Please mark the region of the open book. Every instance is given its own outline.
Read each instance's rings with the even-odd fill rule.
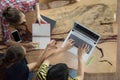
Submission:
[[[32,24],[32,42],[35,43],[39,43],[39,45],[35,48],[38,49],[45,49],[46,45],[50,42],[50,31],[51,33],[50,28],[50,24],[39,24],[36,23]]]

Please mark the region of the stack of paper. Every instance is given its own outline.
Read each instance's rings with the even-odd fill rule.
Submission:
[[[50,42],[50,24],[38,24],[36,23],[32,25],[32,42],[35,43],[39,43],[39,45],[38,49],[45,49],[46,45]]]

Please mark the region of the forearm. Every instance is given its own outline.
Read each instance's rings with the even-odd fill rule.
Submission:
[[[43,52],[42,52],[37,61],[37,66],[35,67],[39,67],[44,61],[46,59],[48,46],[47,46]]]
[[[40,17],[40,8],[39,3],[36,3],[35,8],[36,13],[37,17]]]
[[[17,45],[21,45],[23,44],[10,40],[11,41],[7,42],[6,43],[7,46],[11,46],[16,44]]]
[[[78,70],[77,77],[78,75],[78,80],[83,80],[84,76],[84,65],[83,61],[81,57],[78,57]]]
[[[45,60],[48,48],[48,44],[47,46],[43,52],[42,52],[37,61],[34,62],[27,65],[29,69],[29,71],[33,71],[37,68],[42,65],[42,64]],[[47,60],[47,62],[48,62],[48,61]]]
[[[38,68],[38,63],[37,62],[33,62],[26,65],[28,66],[30,72],[35,71],[36,68]],[[43,64],[47,64],[45,65],[49,66],[49,63],[46,59]],[[40,67],[42,65],[41,63]]]
[[[27,64],[28,67],[30,72],[34,71],[36,69],[37,63],[38,62],[34,62]]]
[[[37,68],[43,63],[45,59],[45,55],[47,51],[47,47],[41,54],[38,59],[38,60],[34,62],[27,65],[29,69],[29,71],[33,71]]]
[[[49,62],[50,63],[51,58],[53,58],[59,54],[64,53],[62,52],[67,51],[62,48],[55,49],[54,51],[51,51],[47,48],[49,48],[49,45],[47,45],[47,46],[43,52],[44,53],[40,53],[42,54],[39,56],[38,63],[38,67],[45,61]]]
[[[49,54],[51,55],[47,55],[47,58],[46,56],[45,61],[49,62],[50,65],[51,63],[51,61],[57,56],[61,54],[63,54],[63,50],[59,49],[55,49],[57,50],[53,50],[55,51]]]
[[[61,47],[61,48],[56,49],[54,53],[61,53],[66,51],[66,49],[65,49]]]
[[[47,66],[49,66],[49,60],[46,60],[45,58],[44,55],[40,56],[39,59],[36,62],[34,62],[28,65],[29,66],[29,69],[30,71],[34,71],[36,68],[40,67],[42,64],[46,64]],[[44,53],[43,53],[44,54]]]
[[[10,40],[9,42],[6,42],[7,47],[8,46],[17,45],[26,46],[28,44],[22,43],[21,43]]]

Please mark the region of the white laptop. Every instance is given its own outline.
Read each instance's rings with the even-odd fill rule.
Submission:
[[[100,38],[100,35],[94,32],[83,25],[76,22],[75,22],[73,27],[71,31],[69,33],[62,45],[62,48],[64,46],[65,42],[69,39],[73,39],[75,42],[75,46],[74,44],[73,48],[69,49],[68,51],[73,54],[77,56],[77,52],[78,46],[80,46],[84,43],[89,45],[90,51],[89,49],[88,53],[83,56],[84,61],[87,62],[88,59],[94,49],[98,42]]]

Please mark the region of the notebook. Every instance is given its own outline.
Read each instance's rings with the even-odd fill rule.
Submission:
[[[74,22],[74,26],[73,27],[66,38],[62,45],[62,48],[68,39],[73,39],[75,41],[75,45],[69,50],[68,51],[73,54],[77,56],[78,45],[79,46],[80,46],[84,43],[90,46],[88,47],[90,48],[88,52],[88,53],[83,56],[84,61],[87,62],[88,59],[95,47],[100,39],[100,35],[93,31],[89,29],[85,26],[76,22]]]
[[[36,46],[36,49],[45,49],[46,45],[50,42],[50,35],[51,35],[50,31],[51,33],[50,28],[50,24],[39,24],[36,23],[32,24],[32,42],[34,43],[38,43],[40,44]]]

